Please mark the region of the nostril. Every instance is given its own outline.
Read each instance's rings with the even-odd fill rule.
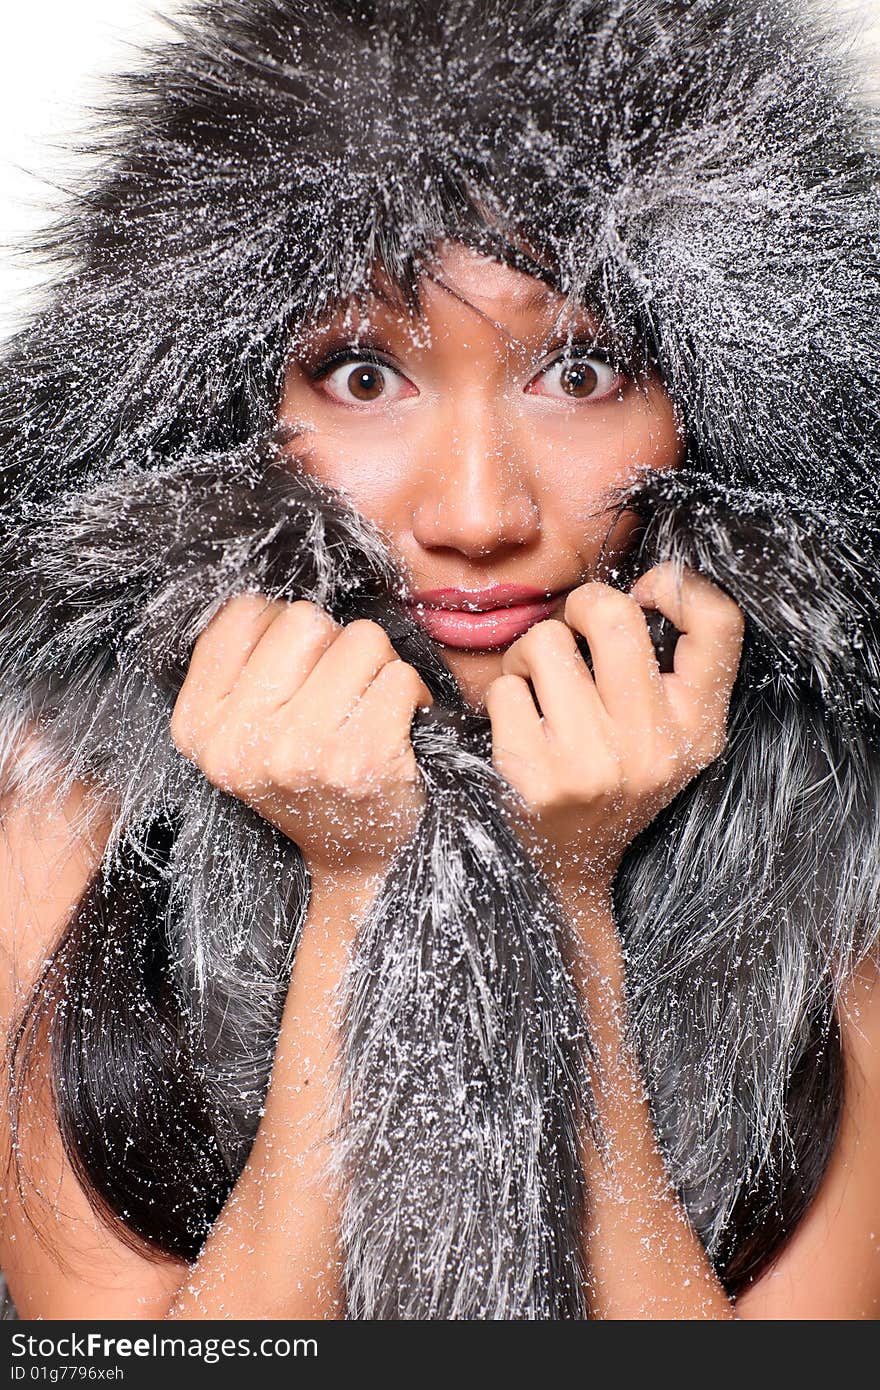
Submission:
[[[453,549],[473,559],[484,559],[508,548],[518,548],[531,543],[541,534],[540,512],[530,497],[475,497],[473,492],[450,486],[443,495],[432,500],[422,499],[414,513],[412,530],[415,538],[423,548],[434,550],[441,548]]]

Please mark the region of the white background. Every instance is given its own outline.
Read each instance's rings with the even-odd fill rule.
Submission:
[[[176,0],[14,0],[3,0],[2,41],[0,48],[0,337],[7,333],[27,307],[29,288],[40,281],[35,266],[16,263],[15,248],[29,229],[48,220],[47,207],[57,195],[51,181],[62,184],[71,160],[65,151],[83,125],[85,104],[101,100],[101,77],[132,64],[131,44],[165,33],[161,15],[175,12]],[[857,13],[857,42],[864,55],[867,90],[880,96],[880,0],[819,0],[829,9]]]

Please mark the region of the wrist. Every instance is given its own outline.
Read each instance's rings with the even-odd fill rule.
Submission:
[[[613,895],[613,883],[605,878],[564,875],[549,880],[555,894],[578,938],[586,945],[608,939],[617,940],[617,930],[614,918]]]
[[[568,876],[553,886],[568,923],[574,954],[573,966],[576,984],[583,995],[595,1003],[600,995],[605,998],[618,997],[622,990],[624,979],[622,945],[614,916],[613,897],[613,879]]]
[[[353,856],[346,859],[331,859],[315,854],[304,853],[304,862],[309,877],[310,901],[314,904],[324,900],[349,900],[354,908],[362,902],[369,901],[376,893],[387,874],[389,863]]]
[[[605,903],[609,904],[621,857],[599,851],[592,845],[588,851],[573,846],[557,847],[533,831],[527,844],[530,857],[558,896],[571,903],[583,901],[591,911],[604,909]]]

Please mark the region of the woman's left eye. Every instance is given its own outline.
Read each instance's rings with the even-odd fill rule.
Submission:
[[[544,395],[563,400],[600,400],[610,396],[621,388],[624,378],[601,353],[586,351],[582,353],[565,353],[543,368],[526,388],[530,393]]]

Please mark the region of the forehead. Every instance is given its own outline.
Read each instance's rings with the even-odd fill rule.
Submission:
[[[503,261],[456,242],[440,241],[434,255],[420,266],[417,281],[419,311],[416,315],[401,289],[381,265],[374,266],[368,286],[329,307],[300,332],[309,339],[342,329],[355,333],[373,323],[415,330],[420,339],[433,323],[456,323],[465,315],[476,316],[515,335],[539,336],[563,325],[581,331],[595,331],[597,319],[583,306],[576,304],[545,281]]]
[[[565,307],[565,298],[545,282],[509,264],[460,244],[447,242],[441,244],[438,255],[430,269],[441,283],[469,301],[522,313],[559,312]]]

